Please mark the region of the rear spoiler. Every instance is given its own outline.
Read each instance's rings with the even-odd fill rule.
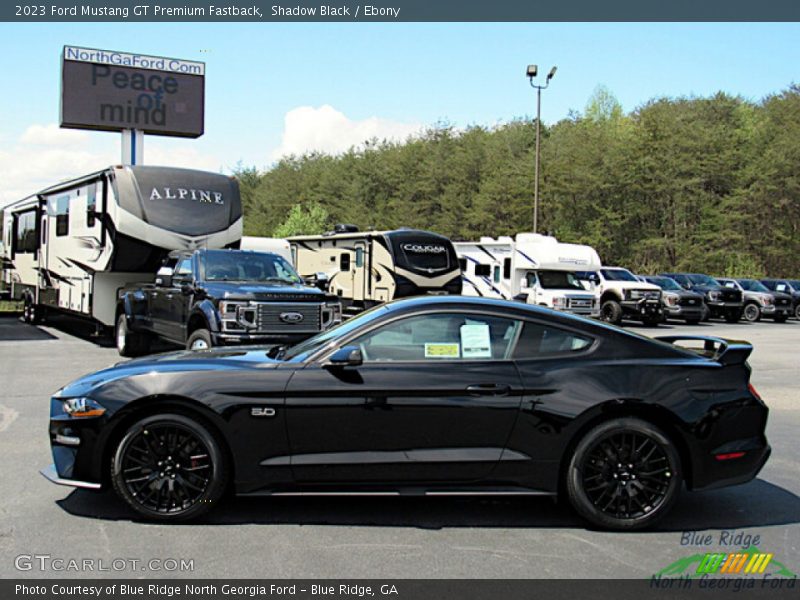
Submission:
[[[674,336],[660,336],[653,339],[681,347],[686,350],[692,351],[723,365],[735,365],[744,364],[752,352],[753,347],[749,342],[743,341],[730,340],[709,336],[695,336],[678,335]],[[695,348],[686,348],[675,342],[684,341],[703,341],[703,349],[699,350]]]

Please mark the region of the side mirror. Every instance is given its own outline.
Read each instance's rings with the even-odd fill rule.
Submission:
[[[309,283],[323,291],[327,291],[330,282],[330,278],[326,273],[322,272],[317,272],[313,277],[309,278]]]
[[[155,285],[162,287],[168,287],[172,285],[173,269],[166,266],[162,266],[157,272],[155,280]]]
[[[328,367],[356,367],[363,364],[363,357],[360,349],[355,346],[344,346],[333,353],[329,358],[325,366]]]

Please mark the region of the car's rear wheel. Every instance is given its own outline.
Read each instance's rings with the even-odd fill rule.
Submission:
[[[761,317],[761,313],[760,309],[757,304],[753,303],[748,303],[744,308],[743,316],[746,321],[751,322],[755,322],[759,321]]]
[[[569,500],[577,512],[595,526],[608,529],[633,530],[651,526],[659,520],[671,509],[679,494],[682,480],[678,453],[673,443],[663,432],[648,422],[635,418],[617,418],[600,424],[589,431],[577,444],[566,474],[566,487]]]
[[[616,300],[610,299],[602,303],[601,310],[601,319],[606,322],[616,325],[618,325],[622,322],[623,312],[621,305]]]
[[[147,353],[150,347],[150,338],[145,334],[133,331],[129,328],[125,313],[118,315],[115,332],[115,344],[119,354],[126,357],[133,357],[140,356]]]
[[[220,443],[207,427],[194,418],[179,414],[163,414],[143,418],[129,428],[117,446],[112,460],[111,477],[115,491],[130,506],[140,514],[150,519],[165,521],[183,521],[197,517],[214,507],[222,497],[227,485],[228,473]]]
[[[213,341],[210,332],[206,329],[198,329],[191,334],[187,340],[186,347],[189,350],[207,350],[213,346]]]

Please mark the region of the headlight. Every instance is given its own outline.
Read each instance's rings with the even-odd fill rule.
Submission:
[[[709,293],[708,291],[708,296],[709,300],[715,302],[719,301],[721,297],[721,293],[718,291],[710,291]]]
[[[665,294],[664,297],[665,304],[669,306],[673,306],[673,307],[677,305],[679,300],[679,296],[674,294]]]
[[[769,296],[759,296],[758,299],[761,304],[765,306],[770,306],[774,304],[774,300],[773,297]]]
[[[554,297],[553,300],[553,307],[556,308],[565,308],[567,304],[567,302],[566,297]]]
[[[224,318],[228,318],[235,319],[238,307],[247,305],[246,303],[238,301],[221,301],[219,305],[220,312]]]
[[[103,415],[107,410],[91,398],[79,397],[77,398],[69,398],[63,401],[64,412],[72,417],[95,417]]]

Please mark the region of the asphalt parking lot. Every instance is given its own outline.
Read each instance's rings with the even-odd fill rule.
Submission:
[[[754,384],[771,409],[768,434],[774,453],[757,480],[734,488],[694,494],[684,493],[675,509],[656,531],[623,534],[591,531],[570,510],[544,498],[487,499],[451,498],[320,498],[232,499],[200,524],[164,526],[138,522],[112,493],[95,493],[51,485],[37,471],[51,462],[47,436],[48,398],[58,387],[78,376],[120,360],[114,348],[91,338],[87,330],[73,323],[61,321],[34,329],[4,316],[0,321],[0,445],[4,461],[0,473],[0,577],[104,576],[213,578],[217,577],[324,578],[647,578],[675,561],[706,549],[680,543],[693,530],[712,535],[715,550],[720,539],[749,536],[752,543],[798,574],[800,565],[800,402],[798,395],[800,322],[694,326],[630,327],[644,334],[698,333],[751,341],[755,348],[751,361]],[[83,560],[126,561],[124,569],[90,573],[41,569],[35,559],[27,572],[16,569],[19,555]],[[192,559],[193,570],[165,571],[173,563],[150,564],[156,572],[142,570],[150,560]]]

